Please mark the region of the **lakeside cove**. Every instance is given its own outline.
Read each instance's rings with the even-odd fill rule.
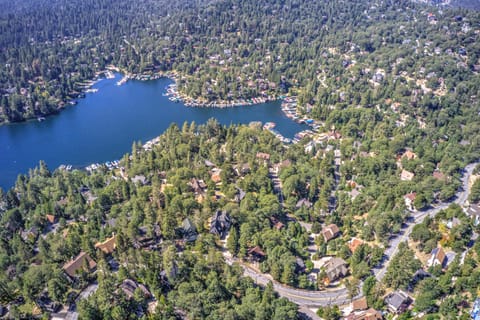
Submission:
[[[53,169],[63,165],[70,168],[84,168],[94,163],[104,164],[115,159],[119,159],[126,153],[130,152],[133,141],[148,141],[160,135],[174,122],[180,127],[186,122],[204,123],[211,118],[216,118],[222,125],[239,124],[248,124],[255,121],[264,123],[271,122],[276,123],[275,130],[285,138],[293,140],[296,134],[312,128],[305,124],[297,123],[286,117],[281,108],[280,100],[243,107],[221,108],[196,108],[188,107],[181,102],[171,102],[165,94],[167,86],[173,84],[173,80],[163,77],[141,81],[130,79],[120,87],[115,84],[124,77],[115,70],[111,70],[113,77],[105,77],[91,85],[90,89],[94,89],[95,93],[86,93],[84,99],[78,99],[75,107],[67,108],[55,116],[33,121],[8,124],[0,127],[0,187],[6,190],[12,186],[19,174],[27,174],[29,169],[37,166],[40,160],[44,160],[49,168]]]
[[[114,71],[125,75],[116,84],[119,86],[123,85],[130,80],[146,81],[157,80],[161,78],[168,78],[174,82],[166,87],[166,92],[164,95],[168,97],[171,102],[180,102],[189,107],[221,108],[236,107],[250,106],[279,100],[283,100],[286,96],[280,96],[265,93],[261,96],[244,99],[238,99],[224,100],[220,99],[211,101],[201,98],[194,98],[180,92],[178,89],[179,76],[177,72],[173,71],[163,72],[157,72],[149,74],[132,74],[113,66],[108,66],[105,73]]]

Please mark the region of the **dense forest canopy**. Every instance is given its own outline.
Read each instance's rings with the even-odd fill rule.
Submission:
[[[342,1],[333,3],[325,1],[189,1],[169,2],[145,0],[136,2],[114,1],[56,1],[18,6],[7,5],[0,22],[1,63],[5,66],[0,74],[3,94],[0,113],[2,121],[15,121],[56,112],[67,102],[79,95],[87,83],[110,64],[135,74],[171,71],[178,73],[179,90],[189,96],[209,101],[248,98],[268,93],[280,94],[299,90],[301,106],[313,106],[312,116],[319,118],[334,104],[376,105],[393,96],[404,102],[414,99],[432,110],[456,100],[476,105],[478,100],[468,101],[478,87],[475,68],[478,63],[478,13],[464,10],[439,10],[406,1]],[[372,77],[383,82],[380,87],[372,81]],[[437,94],[446,95],[442,102]]]
[[[134,142],[131,154],[124,156],[117,168],[102,166],[94,171],[49,169],[45,163],[18,178],[14,188],[0,192],[0,303],[9,304],[11,315],[29,317],[40,305],[46,315],[44,297],[67,306],[90,282],[98,281],[98,291],[77,305],[81,317],[88,319],[123,319],[143,316],[156,319],[194,318],[205,319],[296,319],[297,307],[284,299],[277,299],[269,285],[262,291],[243,275],[239,265],[228,266],[222,251],[241,261],[251,261],[256,254],[259,271],[286,285],[310,290],[325,289],[325,270],[318,270],[316,278],[308,277],[317,261],[331,257],[342,258],[349,275],[342,283],[353,297],[360,283],[370,306],[385,310],[384,297],[389,288],[409,290],[417,298],[416,311],[436,313],[452,318],[469,315],[465,308],[478,296],[480,246],[469,241],[479,227],[455,204],[412,227],[411,242],[400,245],[380,283],[372,275],[372,269],[384,261],[383,253],[392,239],[412,221],[410,215],[453,200],[459,189],[464,166],[479,159],[480,21],[479,12],[400,1],[227,0],[223,1],[67,1],[23,1],[18,5],[0,0],[0,122],[14,122],[54,113],[79,96],[86,87],[110,65],[132,75],[174,74],[180,92],[205,102],[273,95],[296,96],[296,113],[316,120],[319,125],[314,135],[287,146],[257,125],[222,127],[214,119],[201,126],[185,123],[182,128],[172,125],[151,149]],[[426,260],[425,256],[439,245],[460,257],[447,269],[428,267],[430,278],[413,283],[411,278]],[[97,273],[89,273],[88,258],[73,278],[65,275],[70,259],[86,255],[97,264]],[[220,218],[228,221],[229,239],[221,239],[218,229],[211,230],[211,221]],[[94,246],[116,235],[116,250],[106,253]],[[149,299],[139,285],[151,290],[158,304],[147,312]],[[335,225],[338,229],[334,238],[319,236],[324,227]],[[479,183],[472,183],[471,202],[478,202]],[[356,237],[363,243],[355,253],[349,243]],[[338,309],[326,309],[319,312],[336,318]],[[134,295],[123,294],[136,285]]]

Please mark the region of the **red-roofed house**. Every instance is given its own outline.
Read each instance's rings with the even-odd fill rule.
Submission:
[[[360,246],[365,243],[364,242],[364,241],[360,239],[354,237],[348,242],[348,246],[351,252],[354,253],[358,248]]]

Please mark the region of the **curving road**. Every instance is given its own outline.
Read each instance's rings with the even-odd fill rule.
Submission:
[[[244,270],[244,274],[252,278],[257,284],[264,285],[272,282],[275,291],[281,296],[299,305],[302,310],[306,310],[310,307],[316,307],[334,305],[344,305],[350,303],[351,299],[349,299],[347,289],[343,287],[330,290],[318,291],[311,291],[292,288],[281,284],[274,280],[270,275],[261,273],[247,265],[238,259],[234,258],[225,250],[223,253],[227,264],[238,263]],[[390,260],[396,253],[401,242],[408,240],[413,227],[417,224],[422,223],[426,216],[432,217],[442,210],[447,208],[450,204],[455,203],[461,205],[465,203],[468,197],[470,189],[468,183],[469,179],[472,174],[475,167],[479,162],[475,162],[467,166],[462,177],[462,187],[457,193],[454,200],[449,202],[443,203],[431,209],[414,214],[414,220],[410,223],[402,230],[401,235],[395,237],[390,240],[389,245],[385,252],[386,260],[382,268],[373,269],[374,274],[378,281],[382,280],[385,274]]]
[[[349,303],[350,301],[347,290],[343,287],[342,288],[320,291],[312,291],[299,289],[286,286],[276,281],[268,274],[263,274],[252,268],[238,259],[232,258],[229,254],[224,252],[224,256],[227,264],[231,265],[234,263],[238,263],[244,270],[244,275],[250,277],[258,284],[264,286],[271,282],[272,282],[274,290],[281,296],[297,304],[302,306],[315,307],[333,305],[340,305]]]
[[[381,281],[385,275],[388,266],[392,257],[396,254],[400,243],[408,240],[414,226],[422,222],[428,216],[432,217],[442,210],[446,209],[453,203],[463,206],[468,198],[468,196],[470,191],[469,180],[475,168],[480,162],[476,162],[470,164],[465,167],[463,176],[461,177],[462,186],[456,194],[453,201],[442,203],[437,206],[425,211],[418,212],[413,215],[413,221],[404,228],[399,235],[391,239],[387,248],[384,253],[386,260],[382,268],[373,269],[375,276],[378,281]]]

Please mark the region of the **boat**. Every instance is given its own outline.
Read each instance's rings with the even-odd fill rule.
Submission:
[[[105,75],[107,79],[111,79],[115,78],[114,73],[108,70],[105,72]]]
[[[44,121],[45,119],[45,117],[39,117],[36,119],[40,122]]]
[[[263,127],[263,128],[269,130],[267,129],[272,129],[276,127],[276,123],[272,122],[266,122]]]

